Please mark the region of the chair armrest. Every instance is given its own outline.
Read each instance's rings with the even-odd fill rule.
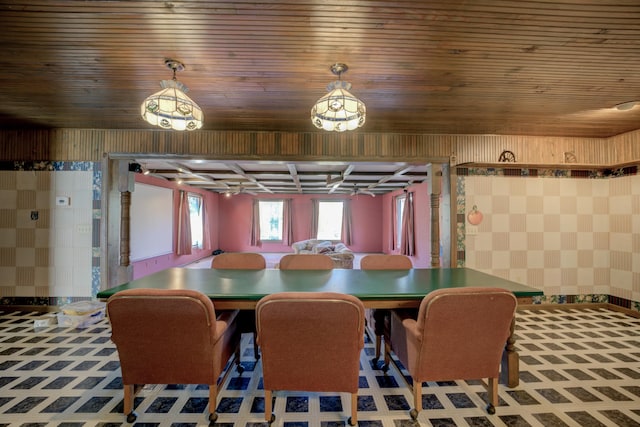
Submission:
[[[217,314],[215,329],[214,343],[218,341],[222,337],[223,337],[227,330],[232,324],[236,319],[239,313],[239,310],[224,310],[222,311],[218,311]]]
[[[422,334],[418,331],[417,324],[417,320],[412,318],[406,318],[402,320],[402,324],[405,329],[408,339],[413,340],[416,342],[420,342],[422,339]]]

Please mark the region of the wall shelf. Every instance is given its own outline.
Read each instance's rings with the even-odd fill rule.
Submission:
[[[608,165],[573,163],[535,164],[537,163],[505,162],[492,162],[488,163],[482,162],[469,162],[457,164],[452,167],[457,168],[483,168],[506,169],[546,169],[569,170],[579,170],[612,171],[632,167],[636,167],[640,166],[640,160],[638,161],[628,162]]]

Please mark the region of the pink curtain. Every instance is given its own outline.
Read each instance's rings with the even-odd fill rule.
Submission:
[[[352,223],[351,204],[351,200],[343,200],[343,216],[342,233],[342,237],[344,241],[344,244],[348,246],[352,244],[353,237],[352,234]]]
[[[253,201],[252,219],[251,222],[251,243],[250,241],[251,246],[261,246],[260,233],[260,225],[259,204],[259,200],[255,199]]]
[[[202,199],[202,206],[201,210],[203,217],[203,249],[210,250],[212,249],[210,231],[210,222],[208,217],[208,213],[206,209],[206,200],[203,195]]]
[[[190,255],[192,247],[189,206],[188,199],[188,193],[184,191],[180,191],[179,200],[178,219],[177,242],[176,255]]]
[[[319,199],[312,199],[312,213],[310,229],[310,234],[309,239],[317,239],[318,230],[319,208]]]
[[[412,193],[407,192],[405,199],[403,213],[402,227],[401,231],[402,235],[400,253],[409,256],[414,256],[414,223],[413,200]]]
[[[283,202],[283,222],[284,220],[283,229],[284,234],[283,239],[283,243],[286,245],[291,245],[293,242],[293,224],[292,203],[292,199],[285,199]]]
[[[391,215],[392,220],[391,241],[391,249],[396,250],[398,246],[397,241],[398,243],[397,228],[397,197],[392,198]]]

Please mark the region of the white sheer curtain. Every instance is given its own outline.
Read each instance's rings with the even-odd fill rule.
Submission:
[[[179,199],[177,240],[176,255],[190,255],[192,247],[191,233],[190,214],[189,208],[188,193],[180,190]]]

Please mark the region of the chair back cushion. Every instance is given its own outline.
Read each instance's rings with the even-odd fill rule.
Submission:
[[[214,384],[220,374],[222,362],[220,352],[214,352],[214,346],[219,338],[216,329],[219,325],[212,301],[200,292],[185,290],[132,289],[116,293],[107,302],[108,315],[112,330],[112,339],[118,350],[124,384]]]
[[[363,257],[360,262],[361,269],[366,270],[398,270],[411,269],[413,266],[410,258],[404,255],[394,254],[371,254]]]
[[[266,260],[260,253],[223,253],[213,257],[211,267],[215,269],[234,269],[257,270],[266,268]]]
[[[285,292],[270,295],[263,298],[257,303],[256,310],[258,342],[262,351],[264,389],[272,390],[357,392],[359,380],[359,365],[360,353],[364,345],[364,306],[360,300],[350,295],[328,292]]]
[[[455,288],[441,289],[430,293],[423,300],[420,306],[417,322],[417,332],[422,338],[422,346],[416,361],[416,379],[424,381],[431,380],[475,379],[497,377],[502,353],[505,347],[517,304],[517,300],[511,292],[496,288]]]
[[[328,256],[320,254],[289,254],[281,257],[279,264],[279,268],[283,270],[330,270],[334,268],[333,260]]]

